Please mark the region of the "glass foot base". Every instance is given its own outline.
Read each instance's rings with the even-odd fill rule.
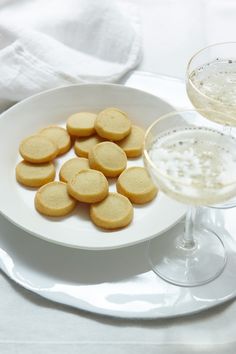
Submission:
[[[193,247],[186,249],[183,244],[183,239],[184,233],[173,237],[171,233],[160,236],[150,241],[148,247],[148,258],[150,266],[156,274],[168,282],[175,285],[189,287],[202,285],[211,281],[221,274],[226,264],[227,259],[224,244],[215,232],[205,229],[194,230],[193,235],[196,244]]]

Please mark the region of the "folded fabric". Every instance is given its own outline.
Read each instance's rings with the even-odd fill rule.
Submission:
[[[43,90],[73,83],[98,82],[115,82],[139,63],[141,50],[138,18],[133,7],[129,4],[118,4],[111,0],[98,1],[94,0],[38,0],[16,1],[0,1],[0,101],[8,104],[22,99]]]

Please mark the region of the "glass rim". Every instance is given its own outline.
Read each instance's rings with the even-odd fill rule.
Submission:
[[[211,97],[206,94],[201,92],[197,87],[197,86],[193,84],[192,80],[190,80],[190,66],[194,59],[201,53],[210,48],[219,46],[224,45],[232,44],[236,44],[236,41],[230,41],[228,42],[219,42],[212,44],[209,45],[203,48],[202,48],[193,54],[188,62],[186,72],[187,79],[191,86],[203,97],[204,97],[213,102],[216,102],[218,105],[225,106],[226,104]],[[236,104],[227,104],[227,106],[234,107],[236,106]]]
[[[153,170],[155,170],[158,174],[172,182],[178,183],[181,185],[186,186],[190,186],[190,184],[189,183],[185,183],[181,178],[175,178],[169,175],[162,172],[151,159],[147,148],[147,139],[150,133],[154,126],[156,126],[160,121],[164,121],[168,117],[183,113],[195,113],[206,112],[214,112],[219,114],[221,112],[213,110],[205,109],[193,110],[195,109],[184,109],[186,110],[173,111],[163,115],[156,119],[148,128],[145,133],[144,140],[143,154],[146,159]],[[229,186],[236,185],[236,178],[235,181],[230,183],[222,184],[222,188]],[[201,117],[201,118],[206,120],[206,122],[209,121],[207,118]],[[204,187],[204,189],[209,189],[212,187]],[[230,138],[235,139],[236,143],[236,139],[231,136],[229,136]],[[213,122],[215,124],[219,124],[214,122]],[[227,135],[225,134],[223,133],[223,135]]]

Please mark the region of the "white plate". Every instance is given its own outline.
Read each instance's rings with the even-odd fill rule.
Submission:
[[[235,278],[236,260],[236,250],[235,243],[228,234],[223,230],[228,253],[228,261],[223,273],[214,281],[204,286],[191,288],[183,288],[172,285],[157,277],[155,273],[150,270],[146,256],[147,242],[137,245],[124,248],[97,252],[93,251],[74,249],[63,247],[32,237],[19,229],[0,216],[1,229],[0,234],[0,268],[12,279],[22,286],[50,300],[99,314],[127,318],[141,318],[145,319],[175,317],[199,312],[220,304],[236,296]],[[158,237],[172,237],[174,233],[179,231],[183,224],[179,224],[170,231]],[[224,220],[220,211],[217,211],[217,219],[221,227]],[[218,227],[217,231],[221,233],[222,229]]]
[[[146,242],[133,246],[114,250],[98,252],[61,247],[33,237],[19,229],[0,216],[0,268],[13,280],[22,286],[50,300],[99,314],[127,318],[141,318],[145,319],[181,316],[202,311],[223,303],[236,296],[235,278],[236,260],[236,243],[229,234],[236,236],[236,227],[234,222],[236,214],[234,209],[222,212],[208,210],[209,214],[204,214],[204,219],[200,218],[199,222],[207,223],[210,227],[214,226],[219,234],[223,235],[228,251],[228,261],[223,273],[214,281],[201,287],[191,288],[183,288],[169,284],[158,277],[150,270],[145,253],[147,246]],[[144,73],[136,72],[128,79],[127,84],[143,88],[155,93],[167,100],[175,102],[176,96],[181,106],[187,105],[184,83],[176,79]],[[184,225],[180,224],[159,237],[170,237]]]
[[[0,121],[0,165],[5,167],[1,169],[0,180],[0,212],[19,227],[43,239],[66,246],[87,249],[109,249],[127,246],[149,239],[164,232],[179,221],[185,213],[185,207],[159,192],[157,198],[147,205],[134,207],[134,218],[132,223],[127,227],[118,231],[106,232],[95,227],[89,219],[88,208],[82,204],[69,216],[65,218],[46,218],[37,213],[34,207],[34,199],[35,191],[21,186],[15,181],[15,167],[20,158],[18,152],[19,143],[23,138],[36,132],[41,128],[51,124],[65,125],[66,120],[69,115],[78,111],[87,111],[98,112],[106,107],[113,106],[118,107],[127,112],[135,123],[146,128],[150,125],[153,120],[162,114],[174,110],[169,104],[157,97],[141,91],[119,85],[93,84],[89,85],[75,85],[52,90],[39,94],[21,102],[2,114]],[[75,155],[72,148],[69,153],[57,160],[57,170],[62,162]],[[129,165],[143,165],[142,158],[130,160]],[[114,181],[111,190],[115,190]]]

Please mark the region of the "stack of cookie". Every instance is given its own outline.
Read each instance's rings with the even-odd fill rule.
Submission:
[[[142,151],[144,132],[141,128],[132,124],[126,113],[116,108],[108,108],[97,114],[86,112],[82,112],[74,114],[68,118],[66,129],[56,126],[50,126],[27,138],[21,142],[19,151],[24,160],[19,163],[16,168],[16,175],[17,181],[26,186],[33,187],[41,187],[37,192],[35,198],[35,207],[42,214],[48,216],[65,216],[74,209],[77,201],[90,204],[90,217],[94,224],[105,229],[117,229],[128,225],[133,217],[133,207],[131,203],[143,204],[152,200],[157,195],[157,190],[144,167],[133,167],[127,168],[127,158],[140,156]],[[52,161],[56,157],[69,151],[72,144],[74,140],[74,151],[77,156],[68,160],[61,166],[59,173],[60,181],[54,182],[56,171]],[[107,178],[117,178],[116,185],[118,194],[109,192],[109,186]]]

